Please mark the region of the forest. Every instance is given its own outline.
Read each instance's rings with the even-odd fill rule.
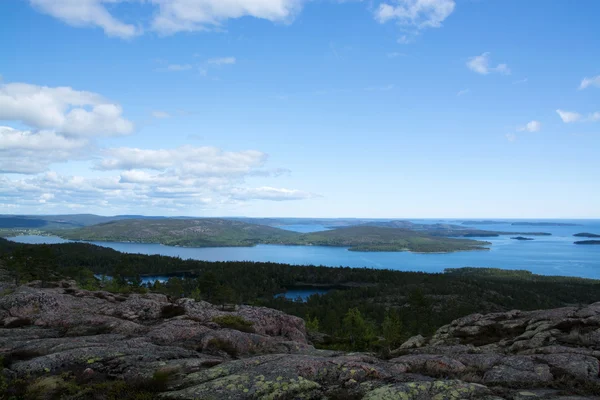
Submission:
[[[52,245],[26,245],[0,239],[0,268],[5,271],[4,278],[20,283],[39,279],[43,284],[61,279],[74,279],[84,289],[123,292],[155,291],[174,297],[190,297],[224,306],[246,304],[270,307],[304,318],[310,331],[323,333],[322,347],[351,350],[382,350],[380,337],[386,337],[388,350],[415,334],[426,335],[457,318],[473,313],[485,313],[516,309],[526,310],[593,303],[600,297],[600,281],[578,278],[542,276],[523,271],[476,268],[449,269],[440,274],[361,268],[306,266],[253,262],[209,262],[162,256],[153,256],[121,253],[111,249],[83,243],[71,243]],[[298,287],[307,288],[315,287],[332,289],[326,294],[310,296],[305,303],[274,296]],[[169,282],[142,285],[143,276],[170,276]],[[113,279],[101,279],[102,274]]]

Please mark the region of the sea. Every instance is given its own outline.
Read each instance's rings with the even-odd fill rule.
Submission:
[[[512,239],[510,235],[482,239],[492,243],[489,251],[470,251],[442,254],[420,254],[408,252],[353,252],[345,248],[318,246],[299,246],[259,245],[254,247],[226,248],[192,248],[174,247],[157,244],[98,242],[91,243],[128,253],[154,254],[209,261],[243,261],[274,262],[301,265],[313,265],[327,267],[377,268],[404,271],[418,271],[434,273],[442,272],[447,268],[474,267],[487,267],[517,270],[524,270],[543,275],[570,276],[600,279],[600,245],[574,245],[575,241],[588,239],[572,237],[574,234],[583,232],[600,234],[600,220],[525,220],[529,222],[572,223],[578,226],[516,226],[511,224],[521,220],[503,220],[498,223],[480,225],[464,225],[467,227],[485,230],[523,232],[549,232],[552,236],[531,236],[532,241],[520,241]],[[68,241],[58,237],[48,236],[17,236],[9,239],[22,243],[62,243]],[[309,232],[325,230],[327,226],[295,224],[281,228],[302,232]],[[416,223],[439,223],[462,224],[456,220],[416,220],[409,220]]]

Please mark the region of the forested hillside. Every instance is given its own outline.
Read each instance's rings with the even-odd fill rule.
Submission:
[[[112,291],[125,292],[147,290],[140,286],[143,275],[172,275],[168,283],[153,285],[151,289],[174,297],[189,296],[219,304],[242,303],[268,306],[305,318],[313,329],[331,335],[329,346],[370,348],[370,340],[350,345],[344,339],[349,317],[360,320],[365,338],[384,334],[384,322],[397,324],[402,328],[396,342],[418,333],[426,334],[456,318],[475,312],[491,312],[514,309],[526,310],[591,303],[600,299],[600,282],[587,279],[537,276],[525,271],[507,271],[491,269],[466,269],[450,270],[443,274],[433,274],[372,269],[340,268],[247,262],[207,262],[169,257],[125,254],[109,249],[88,244],[74,243],[55,245],[22,245],[0,239],[1,261],[8,272],[8,279],[23,281],[39,279],[45,282],[67,277],[75,279],[85,288],[97,288],[101,285]],[[324,296],[311,296],[305,303],[273,297],[279,293],[302,286],[334,289]],[[115,278],[111,281],[99,282],[93,274],[104,274]]]

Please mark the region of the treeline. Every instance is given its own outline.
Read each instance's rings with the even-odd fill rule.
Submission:
[[[53,245],[24,245],[0,239],[0,265],[9,271],[10,279],[21,282],[36,280],[44,282],[65,278],[76,279],[82,287],[92,290],[100,289],[123,292],[151,290],[177,297],[184,296],[223,305],[234,304],[248,304],[266,306],[305,318],[310,329],[330,335],[323,345],[327,347],[361,350],[372,348],[382,342],[377,338],[388,337],[384,343],[395,344],[417,333],[426,335],[454,319],[476,312],[484,313],[516,309],[526,310],[592,303],[600,299],[600,281],[572,278],[538,276],[525,271],[510,271],[472,268],[454,269],[442,274],[435,274],[361,268],[306,266],[253,262],[209,262],[161,256],[152,256],[120,253],[114,250],[88,244],[72,243]],[[326,294],[311,296],[305,303],[273,297],[279,293],[298,286],[335,288]],[[141,284],[144,275],[166,275],[172,277],[165,284],[156,283],[149,288]],[[100,281],[93,275],[108,275],[112,280]]]

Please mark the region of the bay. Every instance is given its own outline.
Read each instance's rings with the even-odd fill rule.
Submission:
[[[534,241],[519,241],[511,239],[509,235],[492,238],[482,238],[492,243],[490,251],[474,251],[443,254],[420,254],[405,252],[353,252],[343,248],[316,246],[297,246],[259,245],[254,247],[226,248],[187,248],[166,246],[158,244],[95,242],[91,243],[128,253],[155,254],[210,261],[243,261],[274,262],[301,265],[316,265],[334,267],[354,267],[384,268],[403,271],[442,272],[445,268],[476,267],[486,267],[527,270],[537,274],[571,276],[600,279],[600,246],[585,246],[572,244],[578,239],[573,234],[583,232],[600,233],[600,220],[582,220],[570,221],[560,220],[561,223],[575,223],[581,226],[514,226],[510,220],[505,224],[467,226],[479,229],[501,231],[538,232],[550,232],[553,236],[531,236]],[[23,243],[61,243],[67,241],[57,237],[45,236],[20,236],[9,239]],[[323,230],[323,226],[304,226],[296,225],[291,228],[300,231]],[[454,220],[443,220],[443,222],[458,223]],[[432,223],[442,222],[439,220],[427,220]],[[423,220],[412,220],[419,223],[428,222]],[[550,220],[534,220],[542,223]]]

